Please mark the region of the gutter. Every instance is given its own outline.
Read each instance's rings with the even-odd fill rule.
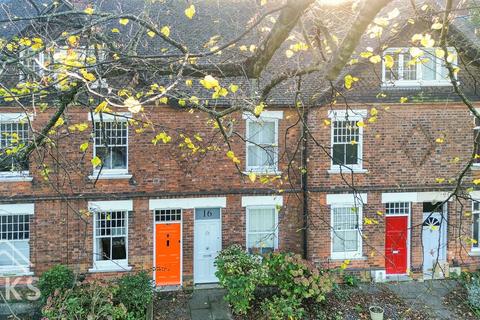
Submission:
[[[303,241],[303,258],[308,260],[308,224],[309,222],[308,217],[309,213],[308,206],[308,197],[309,193],[308,186],[308,172],[307,168],[308,160],[308,138],[307,140],[308,130],[307,125],[308,121],[309,107],[307,106],[304,110],[302,125],[302,154],[301,165],[302,169],[301,180],[301,185],[303,200],[303,228],[304,232]]]

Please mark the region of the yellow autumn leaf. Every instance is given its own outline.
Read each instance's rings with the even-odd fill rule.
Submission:
[[[124,106],[127,107],[128,110],[133,113],[137,113],[140,112],[142,107],[139,101],[133,97],[128,97],[124,102]]]
[[[265,106],[263,102],[258,105],[256,105],[254,109],[254,113],[257,117],[260,116],[263,111]]]
[[[94,167],[95,168],[101,165],[102,161],[101,160],[98,156],[94,156],[96,157],[92,158],[91,162]]]
[[[91,7],[87,7],[84,11],[86,14],[91,15],[94,13],[94,9]]]
[[[328,119],[324,119],[323,121],[326,126],[327,124],[327,126],[331,124],[331,121]]]
[[[184,12],[187,17],[187,18],[192,19],[196,12],[195,7],[193,4],[191,5],[186,9],[185,10]]]
[[[381,211],[377,211],[376,214],[380,216],[384,215],[383,214],[383,212]]]
[[[235,93],[238,89],[238,85],[232,84],[230,84],[229,88],[232,93]]]
[[[371,56],[369,59],[370,62],[374,64],[381,62],[381,58],[380,55],[373,55],[375,56]]]
[[[89,144],[88,142],[85,142],[80,145],[80,150],[81,152],[85,152],[88,148]]]
[[[436,48],[435,51],[435,56],[439,58],[444,58],[445,56],[445,52],[444,50],[440,48]]]
[[[120,20],[119,18],[119,23],[122,25],[127,25],[129,23],[129,19],[125,18],[121,18]]]
[[[436,183],[443,183],[445,180],[445,178],[437,178],[435,179]]]
[[[192,85],[193,84],[191,79],[187,79],[185,82],[186,86],[191,87]]]
[[[361,120],[359,121],[357,121],[357,126],[360,127],[364,127],[365,125],[363,121]]]
[[[165,37],[169,37],[170,33],[170,29],[169,26],[164,26],[161,28],[161,32]]]
[[[252,183],[255,182],[256,178],[256,174],[254,172],[250,172],[248,175],[249,178]]]
[[[352,86],[353,82],[355,82],[359,80],[357,77],[354,77],[349,74],[345,76],[344,80],[344,84],[346,89],[350,89]]]
[[[291,58],[294,54],[295,53],[291,50],[287,49],[285,52],[285,54],[287,58]]]
[[[444,143],[444,138],[440,137],[438,138],[436,138],[435,142],[440,144],[443,143]]]
[[[78,42],[78,37],[73,35],[69,36],[67,39],[68,43],[72,46],[76,46]]]
[[[147,35],[152,38],[157,34],[153,31],[151,30],[147,32]]]
[[[408,101],[408,98],[406,97],[401,97],[400,99],[400,103],[404,103]]]
[[[113,33],[118,33],[121,31],[117,28],[112,28],[111,31]]]
[[[61,116],[60,118],[58,118],[54,126],[55,128],[63,125],[64,124],[64,120]]]
[[[434,23],[431,27],[431,29],[435,30],[439,30],[442,29],[443,25],[442,23],[438,22]]]
[[[376,116],[378,114],[378,110],[374,107],[373,106],[370,110],[371,117],[372,116]]]
[[[479,185],[480,183],[480,179],[474,179],[473,182],[475,185]]]
[[[109,111],[108,104],[106,101],[101,102],[95,109],[94,112],[96,113],[105,112]]]
[[[362,58],[368,58],[372,56],[374,54],[371,52],[367,51],[365,52],[361,52],[360,55]]]
[[[386,68],[391,69],[394,65],[394,60],[392,56],[390,55],[386,55],[384,56],[385,66]]]
[[[430,34],[426,34],[422,39],[420,42],[421,42],[422,46],[429,48],[433,47],[435,44],[435,40],[431,38],[431,36]]]
[[[208,75],[203,78],[205,79],[200,80],[200,84],[202,84],[206,89],[210,89],[214,88],[219,87],[219,82],[213,76],[209,75]]]

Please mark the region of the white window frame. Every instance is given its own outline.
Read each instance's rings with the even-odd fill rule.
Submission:
[[[37,63],[36,64],[40,63],[40,69],[38,75],[40,77],[44,76],[45,70],[42,68],[45,68],[45,53],[42,51],[36,53],[32,51],[26,50],[22,50],[19,55],[20,59],[22,59],[27,55],[33,55],[28,59],[32,59],[33,63]],[[19,79],[22,83],[23,82],[27,80],[25,73],[24,75],[21,69],[18,70],[19,74]],[[25,66],[24,60],[19,61]]]
[[[475,238],[473,225],[476,223],[477,223],[477,230],[479,234],[477,235],[477,239],[479,239],[480,241],[480,210],[477,211],[473,208],[475,208],[475,202],[480,202],[480,198],[479,200],[475,200],[475,198],[472,202],[472,239]],[[480,255],[480,243],[476,243],[478,244],[472,244],[471,247],[471,252],[477,254],[475,255]],[[478,214],[478,218],[476,222],[475,223],[474,218],[475,214]],[[476,247],[473,246],[476,245]]]
[[[411,47],[394,47],[386,49],[383,53],[383,57],[386,55],[390,55],[399,53],[398,66],[398,70],[399,79],[394,81],[386,81],[386,75],[387,69],[385,66],[385,61],[386,60],[382,59],[382,87],[410,87],[433,86],[452,86],[452,82],[448,79],[422,80],[422,63],[416,63],[416,70],[417,80],[402,80],[403,75],[404,53],[408,54]],[[456,49],[452,47],[448,47],[448,51],[455,54],[455,58],[452,64],[456,68],[458,61]],[[442,63],[442,58],[436,57],[435,55],[436,70],[440,70]],[[456,80],[458,75],[455,75]],[[438,76],[438,72],[435,74]],[[422,49],[427,49],[425,48],[419,48]],[[434,50],[436,48],[431,48]]]
[[[130,200],[123,200],[121,201],[101,201],[89,202],[89,209],[92,213],[92,217],[93,235],[92,233],[93,244],[92,261],[93,267],[88,272],[115,272],[130,271],[132,268],[128,265],[129,249],[129,216],[133,209],[133,202]],[[97,213],[111,212],[114,211],[124,211],[126,235],[125,236],[125,242],[126,258],[117,260],[102,260],[98,261],[96,260],[97,246],[97,238],[96,234],[97,220]]]
[[[95,123],[100,121],[107,122],[126,122],[126,168],[120,169],[108,169],[104,168],[100,169],[101,166],[93,168],[93,174],[89,178],[94,180],[98,178],[101,179],[117,179],[130,178],[133,176],[128,174],[129,166],[129,127],[128,120],[123,117],[117,117],[114,115],[109,115],[103,114],[101,120],[99,116],[94,117],[93,121],[95,122],[93,130],[95,130]],[[96,157],[96,151],[97,145],[96,143],[95,132],[93,134],[93,158]],[[91,120],[90,114],[88,119]],[[125,116],[129,116],[126,113]]]
[[[358,148],[357,152],[358,162],[357,164],[341,165],[334,164],[333,159],[334,133],[334,122],[339,121],[361,121],[368,116],[366,110],[331,110],[328,116],[331,120],[330,129],[330,135],[331,157],[330,162],[331,166],[329,171],[329,173],[350,172],[350,170],[354,172],[363,173],[367,171],[363,169],[363,127],[358,127],[359,131],[358,141],[357,144]]]
[[[331,231],[330,240],[331,246],[330,250],[331,254],[331,260],[358,259],[363,257],[363,240],[361,235],[363,227],[363,208],[361,204],[346,203],[342,204],[339,203],[330,205],[331,217]],[[333,225],[334,217],[334,210],[339,208],[345,208],[349,209],[358,208],[356,209],[358,216],[358,228],[357,233],[358,249],[355,251],[333,252],[333,242],[335,231],[335,226]],[[351,214],[354,214],[353,209]]]
[[[275,213],[274,222],[274,240],[273,238],[274,246],[274,251],[279,249],[278,248],[278,237],[279,233],[278,216],[278,206],[268,205],[254,205],[250,206],[246,206],[246,238],[245,236],[246,243],[245,241],[247,251],[250,249],[248,245],[249,243],[249,234],[251,233],[249,230],[249,222],[250,210],[255,209],[273,209]]]
[[[242,118],[246,120],[246,129],[245,133],[246,145],[246,156],[245,160],[246,172],[247,174],[251,172],[257,173],[268,174],[279,174],[278,168],[279,154],[279,146],[278,142],[279,130],[279,120],[283,118],[283,111],[264,111],[258,118],[253,115],[248,113],[244,113]],[[256,145],[248,140],[249,126],[253,122],[274,122],[275,132],[275,139],[274,144],[271,145],[275,147],[275,153],[274,166],[249,166],[248,162],[249,146]]]
[[[473,118],[474,126],[473,130],[474,134],[474,148],[477,149],[477,145],[475,140],[477,132],[479,135],[479,139],[480,137],[480,126],[477,126],[476,123],[476,117],[474,116],[473,115],[474,119]],[[480,168],[480,161],[476,160],[478,161],[473,160],[475,161],[472,164],[473,167]],[[479,148],[480,146],[480,141],[479,143]],[[476,111],[480,111],[480,108],[479,110]]]
[[[0,242],[10,243],[12,241],[20,241],[28,243],[29,256],[25,257],[29,262],[28,264],[4,266],[0,267],[0,274],[3,275],[25,276],[29,275],[33,275],[30,269],[31,265],[30,258],[31,251],[30,242],[32,231],[31,229],[34,212],[34,203],[28,203],[24,204],[0,204],[0,216],[30,215],[29,226],[29,240],[0,240]],[[14,249],[14,247],[11,248]]]
[[[21,171],[0,171],[0,182],[29,181],[33,179],[30,175],[29,170],[23,170]],[[28,121],[27,117],[31,120],[31,116],[24,113],[0,113],[0,123],[18,123],[22,121]],[[0,130],[0,135],[3,134]],[[30,128],[27,130],[30,131]]]

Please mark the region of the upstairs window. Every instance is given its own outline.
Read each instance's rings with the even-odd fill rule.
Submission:
[[[128,125],[127,121],[117,117],[110,119],[105,119],[102,121],[95,121],[94,130],[94,157],[99,157],[102,161],[101,166],[96,167],[96,171],[101,170],[101,174],[118,174],[127,173],[128,169]]]
[[[264,111],[259,118],[249,114],[244,114],[244,119],[246,119],[246,171],[250,172],[269,173],[277,173],[278,169],[278,122],[283,116],[283,112],[279,111]]]
[[[360,171],[362,170],[363,139],[363,127],[359,123],[367,113],[363,110],[359,111],[352,110],[347,112],[343,111],[333,111],[330,113],[331,123],[331,171],[349,170]]]
[[[437,48],[390,48],[384,51],[384,56],[382,68],[383,86],[447,86],[451,84],[445,62],[445,57],[437,57],[436,52]],[[453,47],[448,55],[452,61],[453,66],[457,64],[456,54]],[[385,64],[385,56],[389,55],[393,61],[393,66],[389,69]]]
[[[476,155],[480,155],[480,118],[479,120],[476,116],[474,119],[474,143],[475,153]],[[473,164],[475,166],[480,166],[480,158],[476,157]]]
[[[21,63],[23,67],[20,71],[20,81],[32,81],[37,80],[44,75],[45,71],[45,56],[43,52],[36,53],[30,50],[23,50],[20,54]]]
[[[16,113],[10,114],[0,114],[0,175],[11,175],[28,174],[28,161],[21,159],[21,153],[27,142],[29,137],[29,126],[24,114]]]

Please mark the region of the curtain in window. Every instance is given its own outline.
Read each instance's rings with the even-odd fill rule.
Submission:
[[[275,222],[275,208],[249,208],[248,211],[248,224],[247,228],[248,232],[248,241],[247,245],[249,249],[252,248],[259,248],[262,252],[273,251],[275,244],[275,240],[274,242],[276,227]]]
[[[271,121],[270,122],[266,121],[260,122],[254,121],[250,121],[248,125],[248,134],[247,138],[248,142],[248,150],[247,167],[274,167],[276,160],[276,147],[275,145],[276,141],[275,122]]]

